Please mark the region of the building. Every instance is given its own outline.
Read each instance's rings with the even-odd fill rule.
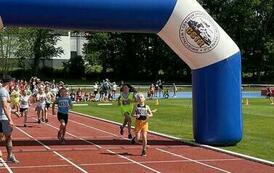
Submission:
[[[73,56],[78,55],[83,56],[83,48],[85,43],[87,43],[87,41],[85,37],[85,33],[72,32],[56,31],[57,33],[61,33],[61,37],[59,41],[57,42],[56,47],[60,47],[62,48],[64,52],[60,56],[56,57],[53,57],[49,59],[41,59],[41,62],[40,67],[51,67],[57,69],[61,68],[63,67],[63,63],[68,62],[72,55]]]

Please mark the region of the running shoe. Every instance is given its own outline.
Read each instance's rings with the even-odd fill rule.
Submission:
[[[131,144],[135,144],[136,142],[135,143],[135,138],[136,137],[132,138],[130,142]]]
[[[15,157],[13,154],[7,158],[7,162],[10,163],[17,163],[15,164],[20,163]]]
[[[40,118],[38,121],[39,125],[41,122]]]
[[[128,136],[128,139],[132,139],[132,135],[130,133]]]
[[[57,137],[59,141],[60,139],[61,141],[61,133],[59,129]]]
[[[120,126],[120,134],[123,135],[124,133],[123,126]]]
[[[141,156],[147,156],[147,154],[146,150],[142,150]]]
[[[61,144],[65,144],[65,138],[61,138],[60,142]]]

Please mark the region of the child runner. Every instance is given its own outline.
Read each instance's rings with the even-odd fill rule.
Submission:
[[[142,143],[143,147],[142,149],[141,156],[146,156],[147,152],[147,141],[148,123],[148,118],[153,116],[152,111],[151,111],[149,106],[145,104],[145,98],[143,94],[141,93],[136,94],[138,103],[135,107],[132,113],[132,117],[136,117],[135,126],[135,136],[131,141],[132,144],[136,143],[140,143],[139,140],[140,140],[140,136],[142,136]]]
[[[44,115],[45,117],[44,113],[46,101],[46,95],[44,91],[44,87],[42,86],[40,86],[38,90],[38,92],[36,97],[37,103],[38,101],[36,108],[38,119],[38,123],[41,123],[41,120],[44,121]],[[41,118],[42,116],[42,120]]]
[[[12,91],[10,96],[11,100],[11,104],[14,110],[15,110],[14,113],[18,118],[19,116],[19,107],[20,93],[19,88],[17,85],[13,91]]]
[[[52,92],[51,92],[49,87],[47,85],[45,89],[46,98],[45,111],[44,109],[45,119],[46,124],[48,121],[48,108],[49,110],[51,103],[52,105],[52,100],[54,100],[54,96]]]
[[[122,115],[124,116],[124,122],[122,126],[120,126],[120,133],[122,136],[124,132],[123,130],[126,125],[128,125],[128,138],[131,139],[132,139],[131,130],[131,118],[130,116],[132,113],[134,105],[132,104],[135,102],[135,98],[133,92],[129,92],[130,90],[129,86],[127,84],[123,84],[121,90],[121,94],[118,99],[118,105],[120,105]]]
[[[27,92],[24,88],[24,90],[22,90],[20,100],[20,109],[21,117],[25,116],[24,117],[24,127],[28,127],[26,125],[28,113],[28,109],[30,104],[30,98],[29,100],[30,96],[26,94],[28,93]]]
[[[68,95],[67,91],[65,88],[61,88],[60,91],[60,97],[57,98],[52,107],[53,116],[54,114],[55,116],[54,108],[56,103],[58,106],[58,110],[57,117],[60,123],[60,128],[57,136],[61,143],[62,144],[66,143],[65,142],[65,138],[66,128],[68,121],[68,116],[69,108],[72,108],[72,102],[69,96]]]

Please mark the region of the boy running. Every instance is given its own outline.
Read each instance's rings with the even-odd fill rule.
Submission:
[[[153,116],[152,111],[151,111],[149,106],[145,104],[145,98],[143,94],[139,93],[137,95],[136,94],[138,103],[135,107],[132,113],[132,116],[136,118],[135,125],[135,136],[131,141],[132,144],[136,143],[140,143],[139,140],[140,140],[140,136],[142,136],[142,144],[143,146],[141,156],[146,156],[147,152],[147,141],[148,123],[148,118]]]
[[[56,103],[58,107],[58,110],[57,117],[60,123],[60,128],[58,132],[58,139],[60,140],[61,144],[63,144],[65,143],[65,139],[64,139],[66,131],[66,127],[68,122],[68,116],[69,108],[72,108],[72,102],[69,96],[68,95],[67,91],[65,88],[61,88],[60,91],[60,97],[57,98],[52,107],[52,111],[54,116],[55,115],[54,108]]]

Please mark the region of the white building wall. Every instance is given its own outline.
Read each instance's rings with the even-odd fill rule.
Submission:
[[[63,50],[63,54],[62,54],[57,57],[53,57],[52,59],[70,59],[71,48],[70,35],[66,36],[61,36],[59,41],[57,43],[55,47],[61,47]]]

